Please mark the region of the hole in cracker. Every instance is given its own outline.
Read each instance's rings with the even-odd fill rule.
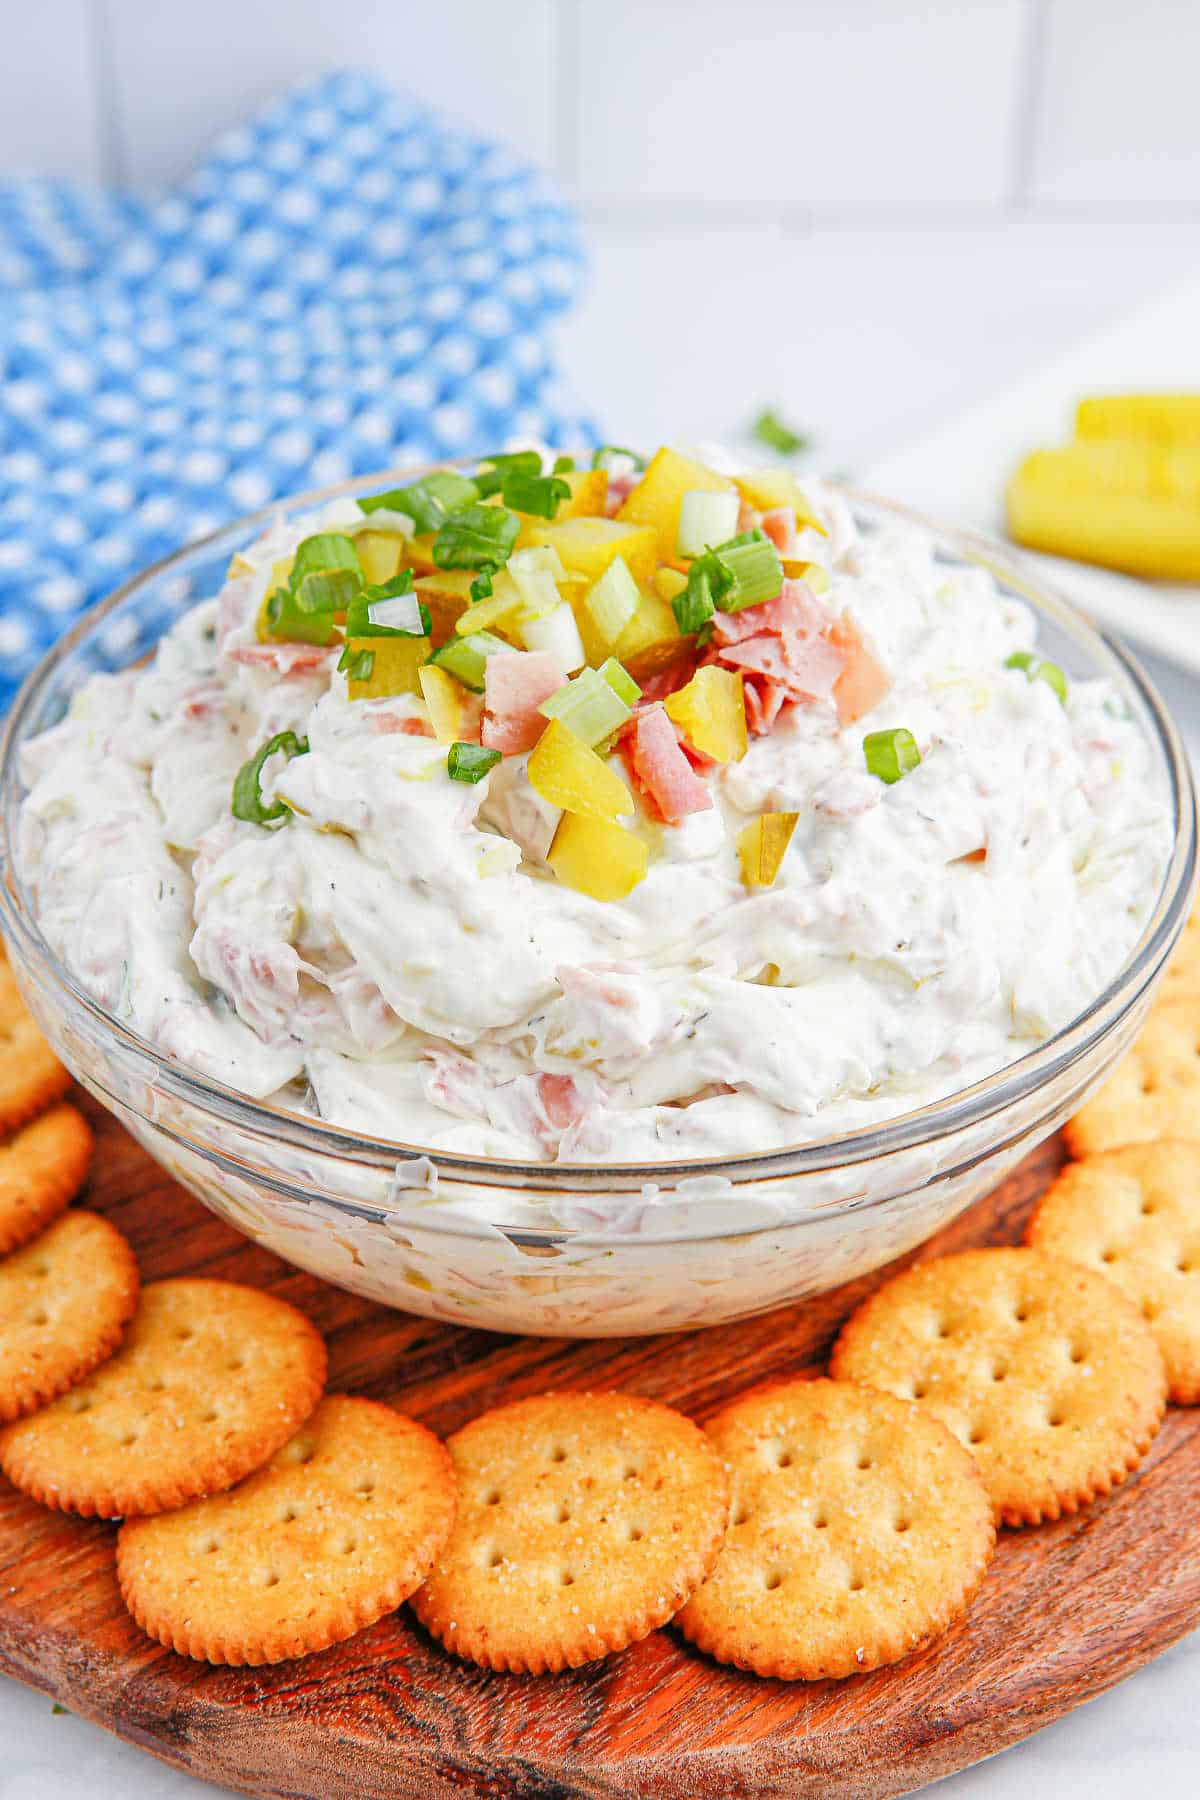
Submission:
[[[910,1515],[905,1512],[900,1512],[895,1517],[893,1521],[894,1530],[899,1534],[903,1534],[911,1530],[912,1520]]]
[[[1008,1370],[1008,1364],[1001,1359],[997,1359],[992,1365],[989,1372],[990,1380],[994,1383],[1001,1383],[1007,1378]]]
[[[744,1503],[739,1503],[732,1515],[731,1522],[733,1526],[739,1526],[746,1523],[750,1516],[749,1510]]]
[[[1140,1092],[1144,1095],[1149,1095],[1153,1093],[1157,1085],[1153,1078],[1146,1076],[1142,1078],[1140,1085]]]
[[[295,1521],[298,1515],[295,1506],[288,1505],[282,1511],[279,1516],[279,1522],[283,1524],[287,1524]]]
[[[865,1584],[862,1576],[857,1573],[852,1573],[849,1578],[848,1583],[848,1590],[854,1594],[863,1590]]]
[[[572,1516],[569,1508],[564,1502],[558,1506],[556,1513],[556,1523],[563,1524],[570,1522]]]
[[[774,1591],[783,1586],[784,1576],[780,1570],[772,1570],[764,1578],[764,1587],[767,1592]]]
[[[950,1324],[943,1319],[938,1321],[936,1328],[936,1336],[940,1339],[948,1339],[952,1334],[952,1328]]]
[[[567,1457],[567,1453],[564,1447],[560,1445],[555,1445],[550,1452],[550,1459],[553,1463],[560,1464],[565,1461]]]
[[[344,1555],[351,1555],[358,1549],[358,1540],[352,1535],[348,1535],[344,1537],[339,1546],[340,1553]]]
[[[1076,1342],[1070,1346],[1069,1354],[1069,1358],[1072,1363],[1077,1365],[1082,1363],[1086,1360],[1087,1354],[1087,1349],[1086,1345]]]
[[[575,1578],[573,1572],[568,1569],[560,1572],[560,1586],[567,1587],[575,1584]]]
[[[211,1423],[216,1421],[218,1417],[218,1413],[216,1409],[210,1408],[202,1415],[201,1422],[206,1423]]]
[[[94,1403],[91,1394],[77,1393],[67,1397],[67,1403],[71,1411],[75,1413],[83,1413],[91,1409]]]
[[[177,1341],[184,1342],[189,1341],[194,1335],[192,1328],[186,1326],[182,1326],[177,1328],[174,1334]]]
[[[628,1541],[633,1542],[638,1542],[642,1540],[644,1535],[643,1531],[638,1525],[632,1525],[628,1528],[627,1535]]]
[[[1147,1299],[1141,1303],[1141,1312],[1144,1319],[1148,1321],[1152,1321],[1158,1317],[1160,1309],[1154,1301]]]
[[[283,1459],[294,1465],[306,1465],[314,1459],[316,1452],[316,1446],[315,1441],[307,1437],[294,1439],[282,1452]]]
[[[45,1326],[48,1322],[48,1315],[45,1310],[39,1308],[30,1315],[30,1322],[36,1326]]]
[[[157,1393],[165,1391],[166,1385],[161,1377],[157,1377],[147,1384],[146,1391],[150,1393]]]
[[[133,1432],[128,1432],[119,1439],[120,1448],[130,1448],[137,1440],[137,1434]]]
[[[368,1497],[374,1493],[376,1485],[374,1479],[368,1476],[363,1478],[359,1483],[357,1488],[357,1492],[362,1495]],[[499,1497],[497,1494],[497,1501]]]
[[[776,1459],[776,1466],[780,1469],[786,1469],[791,1467],[793,1463],[793,1457],[791,1451],[785,1448],[781,1448],[778,1453]]]
[[[498,1505],[501,1500],[501,1494],[498,1489],[493,1488],[488,1491],[484,1497],[484,1504],[490,1507]]]
[[[1055,1407],[1048,1412],[1047,1417],[1047,1423],[1050,1428],[1060,1428],[1065,1422],[1065,1414],[1061,1408]]]
[[[47,1277],[50,1272],[48,1263],[40,1263],[34,1267],[33,1273],[36,1277],[43,1278]]]
[[[1142,1216],[1152,1216],[1157,1210],[1156,1204],[1149,1197],[1143,1197],[1140,1204],[1139,1211]]]
[[[912,1383],[911,1395],[914,1400],[920,1400],[927,1396],[929,1390],[928,1385],[924,1380],[917,1380]]]
[[[823,1509],[819,1509],[814,1516],[813,1522],[815,1530],[823,1530],[828,1528],[830,1521],[827,1512]]]
[[[1106,1248],[1101,1251],[1099,1260],[1106,1265],[1114,1263],[1117,1259],[1117,1252],[1111,1248]]]
[[[1186,1274],[1192,1272],[1194,1265],[1190,1257],[1185,1255],[1179,1259],[1176,1265],[1177,1271],[1182,1274]]]
[[[874,1465],[873,1460],[867,1452],[864,1451],[859,1453],[856,1462],[857,1470],[864,1471],[871,1469]]]
[[[983,1442],[986,1436],[986,1432],[982,1426],[977,1424],[971,1426],[968,1431],[967,1438],[968,1445],[976,1445]]]
[[[279,1573],[273,1570],[269,1570],[263,1576],[261,1585],[267,1588],[271,1588],[279,1584],[280,1578]]]
[[[204,1540],[199,1547],[202,1554],[215,1554],[220,1548],[220,1540],[217,1536],[213,1535]]]
[[[493,1548],[488,1557],[487,1562],[487,1568],[492,1569],[498,1568],[503,1563],[504,1559],[502,1552],[498,1548]]]
[[[229,1371],[239,1371],[245,1368],[245,1362],[243,1357],[235,1356],[228,1361],[226,1366]]]
[[[1017,1323],[1024,1323],[1030,1318],[1030,1308],[1027,1302],[1021,1301],[1016,1304],[1013,1315],[1014,1319]]]
[[[626,1463],[623,1469],[622,1474],[623,1479],[627,1480],[636,1479],[639,1474],[638,1468],[632,1463]]]

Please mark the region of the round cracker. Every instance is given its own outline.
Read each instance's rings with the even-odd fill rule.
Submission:
[[[711,1570],[724,1533],[727,1514],[727,1479],[709,1440],[693,1422],[661,1403],[617,1393],[556,1393],[517,1401],[476,1418],[447,1441],[459,1484],[459,1511],[452,1537],[411,1604],[423,1625],[451,1651],[493,1669],[538,1673],[576,1667],[641,1639],[672,1616]]]
[[[26,1007],[6,957],[0,953],[0,1130],[14,1130],[69,1092],[72,1077],[55,1056]]]
[[[1159,991],[1159,1001],[1182,999],[1200,1000],[1200,904],[1192,912],[1164,973]]]
[[[78,1209],[52,1223],[40,1236],[0,1261],[0,1422],[17,1420],[68,1391],[114,1353],[136,1308],[139,1288],[138,1268],[132,1250],[120,1232],[100,1215]]]
[[[1170,1139],[1200,1140],[1200,1000],[1186,997],[1159,1001],[1151,1010],[1143,1029],[1127,1055],[1066,1125],[1063,1132],[1072,1155],[1080,1158],[1126,1145]]]
[[[45,1505],[85,1516],[116,1517],[158,1513],[228,1488],[270,1458],[313,1411],[322,1393],[326,1370],[325,1343],[307,1319],[288,1303],[249,1287],[208,1279],[175,1279],[147,1285],[121,1351],[72,1392],[0,1434],[0,1467],[15,1485]]]
[[[74,1107],[61,1103],[26,1125],[0,1147],[0,1257],[34,1237],[63,1212],[80,1187],[87,1172],[92,1146],[92,1133],[82,1114]]]
[[[1137,1305],[1159,1345],[1165,1361],[1171,1401],[1188,1406],[1200,1402],[1200,1143],[1173,1142],[1125,1147],[1067,1166],[1042,1198],[1027,1228],[1028,1244],[1092,1269],[1117,1286]]]
[[[455,1513],[455,1473],[445,1448],[427,1429],[380,1403],[341,1395],[326,1397],[302,1429],[260,1470],[231,1491],[155,1518],[129,1521],[119,1532],[117,1562],[121,1591],[132,1616],[146,1633],[179,1653],[214,1663],[259,1665],[303,1655],[341,1641],[398,1607],[421,1582],[450,1533]]]
[[[999,1248],[963,1252],[911,1268],[883,1285],[847,1322],[834,1348],[830,1372],[838,1379],[856,1380],[914,1401],[945,1423],[975,1457],[999,1518],[1007,1525],[1034,1524],[1068,1515],[1119,1484],[1141,1459],[1160,1425],[1166,1402],[1166,1377],[1160,1350],[1138,1311],[1112,1284],[1084,1269],[1031,1249]]]
[[[795,1680],[840,1678],[898,1660],[940,1634],[964,1613],[990,1562],[995,1540],[992,1506],[976,1465],[947,1429],[911,1404],[863,1387],[827,1380],[796,1380],[751,1391],[724,1409],[706,1428],[732,1476],[729,1532],[711,1575],[675,1620],[688,1639],[719,1660],[767,1677]]]

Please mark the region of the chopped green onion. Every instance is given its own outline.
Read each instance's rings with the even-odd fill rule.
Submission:
[[[455,742],[450,746],[447,757],[447,771],[451,779],[470,784],[476,784],[502,759],[499,751],[461,742]]]
[[[470,584],[469,593],[472,603],[477,603],[493,595],[492,570],[485,568],[479,574]]]
[[[295,553],[289,583],[295,589],[299,588],[307,576],[320,572],[335,570],[348,570],[358,576],[361,583],[363,573],[357,550],[352,538],[342,533],[319,533],[302,540]]]
[[[233,815],[242,820],[262,825],[287,816],[288,808],[278,799],[269,807],[264,804],[261,791],[261,778],[264,765],[271,756],[281,753],[290,761],[293,757],[308,753],[309,741],[287,730],[273,736],[239,769],[233,785],[231,808]]]
[[[450,639],[429,658],[429,662],[444,669],[473,692],[483,692],[486,660],[496,653],[514,653],[514,645],[484,630],[464,636],[457,636]]]
[[[591,748],[607,738],[632,716],[631,706],[619,695],[602,673],[590,667],[584,667],[576,677],[554,692],[538,708],[547,719],[556,719]]]
[[[733,586],[733,578],[718,552],[710,550],[692,560],[688,573],[686,587],[673,597],[671,604],[681,632],[686,635],[699,631],[712,617],[717,606],[721,605]]]
[[[609,469],[614,458],[622,457],[631,459],[636,470],[640,472],[646,468],[646,459],[634,450],[616,445],[609,444],[600,447],[594,452],[591,465],[593,469]]]
[[[483,458],[481,465],[474,478],[479,498],[487,498],[500,491],[510,475],[519,474],[530,476],[541,476],[542,460],[538,451],[528,450],[494,455]]]
[[[770,448],[783,455],[793,455],[808,447],[809,441],[807,436],[795,430],[784,422],[774,410],[768,408],[761,411],[752,425],[752,435]]]
[[[439,529],[433,545],[433,561],[441,569],[465,568],[477,570],[486,568],[490,573],[508,561],[520,530],[520,520],[506,508],[473,503],[455,511]]]
[[[293,580],[292,591],[302,611],[312,613],[332,613],[345,610],[362,584],[362,575],[347,568],[311,572],[298,583]]]
[[[1056,694],[1062,704],[1066,703],[1068,692],[1067,678],[1061,667],[1052,661],[1040,658],[1031,652],[1015,652],[1006,660],[1005,667],[1024,670],[1029,681],[1040,680],[1048,684]]]
[[[356,650],[348,643],[342,651],[337,667],[339,671],[346,673],[348,681],[365,682],[371,679],[374,669],[375,658],[373,650]]]
[[[640,591],[623,558],[618,555],[613,557],[601,576],[585,594],[584,604],[605,644],[614,644],[640,604]]]
[[[334,636],[334,606],[310,607],[308,586],[316,577],[308,577],[304,591],[298,594],[286,587],[277,588],[268,596],[265,610],[267,629],[272,637],[287,642],[305,642],[317,645],[328,645]]]
[[[432,629],[429,611],[413,590],[412,572],[405,569],[390,582],[364,588],[350,604],[347,611],[346,634],[348,638],[384,636],[427,637]]]
[[[555,458],[552,469],[552,474],[556,476],[572,472],[576,469],[575,459],[568,455],[560,455]]]
[[[513,472],[505,476],[501,492],[503,504],[517,512],[553,520],[563,501],[571,497],[570,485],[557,476],[536,475]]]
[[[434,470],[409,486],[373,496],[358,498],[360,509],[367,514],[380,509],[404,513],[411,517],[418,535],[437,531],[449,513],[478,499],[480,491],[475,482],[454,471]]]
[[[691,558],[702,554],[708,545],[729,539],[736,531],[741,502],[740,496],[733,492],[690,490],[682,495],[676,541],[677,553],[682,557]]]
[[[784,578],[781,559],[774,544],[762,530],[756,529],[737,536],[718,546],[715,554],[732,581],[720,592],[712,592],[716,608],[726,612],[735,612],[776,597],[781,593]]]
[[[911,732],[903,727],[869,733],[863,740],[863,748],[868,771],[890,786],[904,775],[917,767],[921,760],[918,746]]]
[[[642,690],[622,664],[613,657],[609,657],[600,667],[599,673],[617,695],[621,699],[631,708],[641,696]]]

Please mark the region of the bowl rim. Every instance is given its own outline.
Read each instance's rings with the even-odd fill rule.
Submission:
[[[217,528],[142,569],[85,611],[30,671],[13,702],[0,735],[0,930],[111,1042],[111,1052],[130,1054],[151,1067],[153,1088],[261,1139],[379,1169],[420,1161],[450,1183],[559,1192],[651,1185],[662,1190],[714,1175],[734,1184],[826,1172],[940,1142],[1026,1099],[1087,1055],[1139,1000],[1157,977],[1186,921],[1198,871],[1197,795],[1187,752],[1167,709],[1137,659],[1109,633],[1099,630],[1011,548],[978,533],[941,524],[900,503],[851,486],[829,484],[856,510],[921,526],[958,562],[982,567],[1075,641],[1133,701],[1165,767],[1176,826],[1172,852],[1151,917],[1123,965],[1083,1011],[1045,1041],[978,1082],[874,1125],[764,1151],[641,1162],[537,1162],[467,1155],[361,1133],[252,1098],[171,1058],[100,1005],[57,957],[39,927],[18,867],[17,826],[22,787],[18,764],[25,726],[62,663],[126,600],[155,582],[278,518],[415,478],[414,466],[354,477],[276,501]]]

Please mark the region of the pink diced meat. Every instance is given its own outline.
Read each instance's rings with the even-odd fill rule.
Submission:
[[[833,691],[840,725],[847,725],[860,719],[885,697],[892,685],[892,678],[874,650],[848,616],[843,616],[830,628],[829,637],[844,657],[845,666],[834,687]]]
[[[484,746],[510,755],[534,748],[548,721],[537,709],[549,696],[563,686],[564,680],[558,660],[548,652],[535,651],[515,652],[489,656],[485,669],[484,715],[480,739]]]
[[[639,709],[635,717],[629,743],[629,761],[634,780],[640,789],[652,802],[667,823],[675,824],[688,814],[711,808],[713,802],[707,787],[695,774],[679,743],[674,726],[660,703]]]

